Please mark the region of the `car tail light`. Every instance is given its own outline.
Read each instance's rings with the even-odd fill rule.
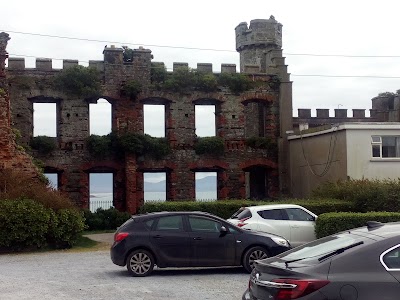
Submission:
[[[295,299],[302,297],[320,289],[331,282],[327,280],[309,279],[303,279],[299,280],[295,279],[276,279],[271,282],[276,283],[277,292],[275,295],[274,299],[278,300]]]
[[[249,219],[251,218],[249,217],[241,219],[240,219],[238,224],[236,225],[239,227],[241,227],[246,225],[248,224],[244,222]]]
[[[130,233],[122,232],[118,232],[120,233],[116,233],[114,236],[114,240],[115,242],[119,242],[126,238],[129,234]]]

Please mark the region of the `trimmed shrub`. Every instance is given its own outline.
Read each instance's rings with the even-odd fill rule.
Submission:
[[[6,200],[0,201],[0,248],[4,248],[12,250],[19,250],[45,247],[47,242],[46,237],[49,229],[49,225],[54,217],[54,212],[36,201],[28,199],[23,199],[19,200]]]
[[[169,201],[165,202],[151,201],[145,203],[140,209],[140,213],[167,211],[199,211],[208,212],[226,219],[230,217],[240,208],[244,206],[264,205],[271,204],[295,204],[300,205],[308,209],[318,215],[322,213],[348,210],[346,211],[353,210],[352,203],[336,200],[329,199],[321,200],[303,200],[298,199],[294,200],[284,200],[271,202],[267,201],[234,200],[220,200],[212,202],[179,201]]]
[[[363,226],[365,226],[367,221],[378,221],[383,223],[400,221],[400,213],[388,212],[376,212],[360,213],[340,212],[338,213],[325,213],[319,216],[316,222],[316,227],[315,229],[317,238],[319,238],[347,230]]]
[[[73,246],[77,241],[82,232],[85,228],[85,224],[83,216],[83,213],[75,209],[61,209],[53,215],[53,219],[50,226],[48,234],[48,242],[50,246],[57,248],[69,248]]]
[[[88,210],[84,210],[84,213],[87,230],[93,231],[96,230],[115,230],[131,217],[130,213],[125,212],[121,212],[114,208],[110,208],[105,210],[100,208],[93,213]]]
[[[330,182],[323,184],[313,191],[313,196],[318,197],[323,197],[327,195],[333,198],[349,201],[353,201],[354,204],[358,212],[379,211],[391,211],[395,212],[400,211],[400,179],[394,180],[374,180],[362,179],[360,180],[349,180],[339,181],[334,183]]]

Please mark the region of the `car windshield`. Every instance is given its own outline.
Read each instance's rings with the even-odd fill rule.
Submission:
[[[343,233],[319,239],[315,241],[298,247],[288,251],[278,256],[278,257],[285,262],[289,262],[313,260],[317,260],[322,257],[334,252],[340,249],[349,249],[354,246],[358,246],[371,239],[364,237],[347,233]]]

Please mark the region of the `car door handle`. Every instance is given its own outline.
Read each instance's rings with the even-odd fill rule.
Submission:
[[[202,240],[202,238],[200,237],[195,237],[192,239],[197,240]]]
[[[152,237],[156,239],[160,239],[163,237],[160,235],[156,235]]]

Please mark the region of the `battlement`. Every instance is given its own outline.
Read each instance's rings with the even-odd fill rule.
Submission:
[[[35,67],[31,68],[26,68],[25,62],[25,58],[14,57],[10,57],[8,60],[8,65],[7,69],[10,71],[33,70],[46,71],[58,71],[61,69],[56,69],[52,67],[53,65],[52,59],[44,58],[36,58]],[[209,63],[197,63],[197,70],[206,73],[213,73],[213,64]],[[221,73],[237,73],[236,64],[231,64],[221,63]],[[105,62],[100,60],[89,60],[89,67],[95,67],[99,72],[104,72]],[[79,64],[79,60],[65,59],[63,61],[62,68],[65,69],[72,67]],[[189,64],[185,62],[173,62],[173,71],[182,68],[189,68]],[[156,65],[164,66],[164,62],[151,62]],[[114,63],[114,65],[127,65],[122,62],[120,63]]]
[[[348,109],[334,109],[334,116],[330,118],[329,114],[330,110],[328,109],[322,109],[318,108],[316,111],[316,117],[311,117],[311,109],[298,109],[298,117],[293,117],[293,128],[301,128],[302,130],[313,127],[329,124],[335,123],[352,122],[376,122],[381,120],[380,112],[375,109],[370,109],[370,115],[368,118],[365,114],[366,109],[352,109],[352,116],[350,117],[347,116]]]
[[[348,109],[334,109],[334,116],[332,117],[329,116],[330,109],[323,109],[317,108],[316,111],[316,117],[311,117],[311,109],[298,109],[298,118],[300,119],[321,118],[374,118],[376,113],[376,109],[370,109],[370,117],[366,117],[365,114],[366,109],[352,109],[352,117],[348,117],[347,114]]]
[[[250,47],[260,46],[264,47],[270,45],[280,48],[282,47],[282,24],[276,21],[272,14],[269,19],[256,19],[250,21],[250,25],[249,28],[246,22],[241,23],[235,28],[236,36],[236,47],[237,51],[241,51],[245,48]]]

